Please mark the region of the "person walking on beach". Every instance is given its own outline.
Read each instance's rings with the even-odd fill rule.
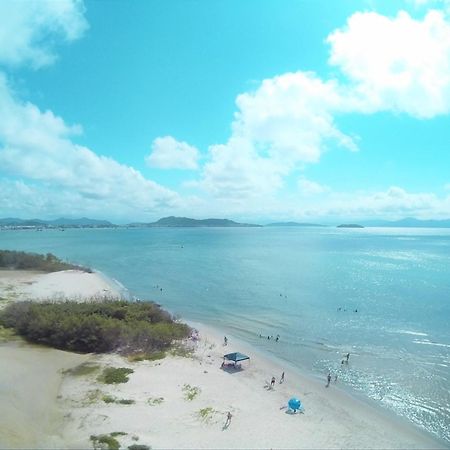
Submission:
[[[285,377],[285,373],[283,370],[279,383],[282,384],[284,381]]]
[[[331,375],[329,372],[327,378],[327,383],[326,387],[329,387],[331,380]]]
[[[227,346],[228,340],[226,336],[224,336],[224,346]]]
[[[346,361],[348,364],[349,361],[350,353],[347,353],[346,357]]]
[[[275,377],[272,377],[270,385],[273,390],[273,388],[274,386],[276,381]]]
[[[226,421],[224,427],[224,428],[228,428],[231,423],[232,415],[230,411],[228,411]]]

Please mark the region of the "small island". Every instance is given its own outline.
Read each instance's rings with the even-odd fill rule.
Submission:
[[[341,224],[336,227],[338,228],[363,228],[365,227],[359,224]]]

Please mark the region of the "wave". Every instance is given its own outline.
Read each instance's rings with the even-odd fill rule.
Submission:
[[[450,344],[439,343],[426,340],[420,341],[422,340],[414,340],[413,342],[417,344],[427,345],[443,347],[450,348]]]

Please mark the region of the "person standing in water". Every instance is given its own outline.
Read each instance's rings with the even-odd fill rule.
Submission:
[[[279,383],[282,384],[284,381],[285,377],[285,373],[283,370]]]
[[[228,340],[226,336],[224,336],[224,346],[228,346],[227,345]]]
[[[329,387],[331,380],[331,375],[329,372],[327,378],[327,383],[326,387]]]
[[[348,364],[349,361],[350,353],[347,353],[346,357],[346,361]]]

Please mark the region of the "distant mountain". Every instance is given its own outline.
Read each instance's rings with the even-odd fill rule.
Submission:
[[[364,226],[359,224],[340,224],[342,225],[338,225],[337,228],[364,228]]]
[[[190,218],[182,217],[177,217],[172,216],[168,217],[162,218],[155,222],[147,224],[142,224],[143,226],[154,227],[260,227],[261,225],[241,223],[226,219],[205,219],[199,220]]]
[[[365,226],[372,227],[406,227],[429,228],[450,228],[450,219],[438,220],[424,220],[413,218],[407,218],[395,221],[377,220],[366,221],[362,222]]]
[[[74,219],[62,218],[51,220],[29,219],[5,218],[0,220],[0,226],[19,227],[64,227],[62,226],[71,227],[110,227],[115,225],[110,222],[105,220],[99,220],[86,218]]]
[[[325,227],[326,225],[311,223],[288,222],[287,222],[277,222],[273,223],[270,223],[264,226],[273,227]]]

